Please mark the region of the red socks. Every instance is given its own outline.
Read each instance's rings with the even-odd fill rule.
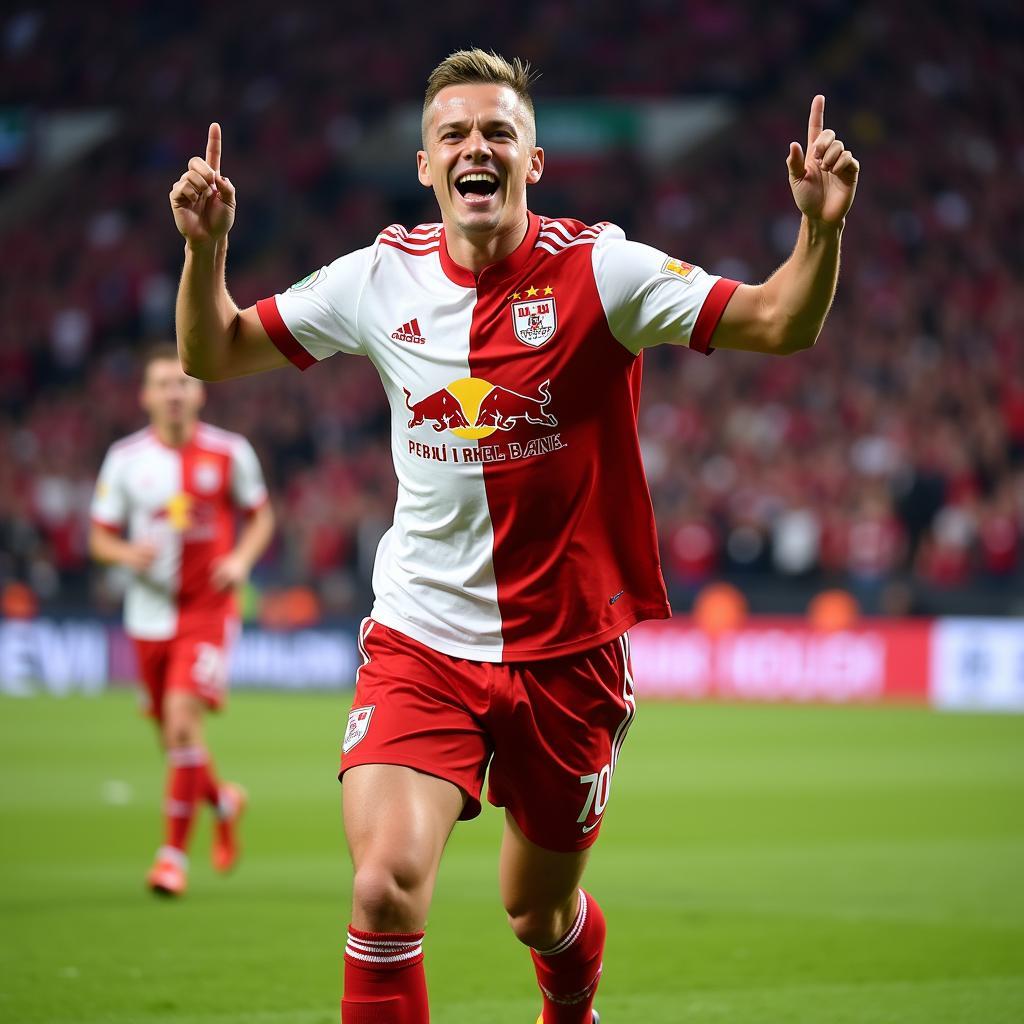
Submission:
[[[383,933],[363,932],[349,926],[344,959],[344,996],[342,1000],[342,1024],[429,1024],[429,1014],[422,948],[424,933]]]
[[[563,938],[551,949],[543,951],[531,950],[539,985],[543,995],[543,1024],[591,1024],[593,999],[600,979],[606,930],[605,919],[596,901],[581,889],[579,893],[579,907],[575,921]]]
[[[172,748],[168,753],[168,773],[165,808],[166,836],[165,845],[185,853],[195,815],[196,805],[201,800],[206,800],[216,807],[218,800],[218,785],[206,750],[201,747]]]
[[[343,1024],[429,1024],[429,1012],[422,951],[424,933],[385,933],[363,932],[349,926],[344,959],[344,994],[341,1006]],[[543,1024],[592,1024],[592,1006],[601,973],[606,929],[605,919],[596,901],[581,889],[577,915],[567,934],[550,950],[531,952],[543,998]]]

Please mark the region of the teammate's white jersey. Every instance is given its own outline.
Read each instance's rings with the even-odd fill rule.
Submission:
[[[151,543],[158,551],[154,562],[146,572],[135,575],[128,589],[124,607],[125,630],[136,639],[169,640],[234,612],[235,597],[232,591],[217,591],[209,578],[214,560],[230,552],[234,544],[236,513],[255,510],[267,500],[267,493],[257,455],[243,436],[200,422],[191,440],[180,448],[164,445],[149,426],[113,444],[103,461],[92,505],[92,521],[112,530],[125,530],[130,541]]]
[[[256,304],[263,324],[275,344],[302,370],[337,351],[367,355],[380,373],[391,407],[393,454],[399,485],[394,524],[380,543],[374,574],[373,618],[447,654],[480,661],[524,660],[559,656],[606,642],[640,619],[669,615],[636,427],[642,348],[668,341],[704,351],[736,284],[625,238],[619,227],[531,217],[525,241],[509,257],[475,275],[450,260],[441,226],[389,227],[368,248],[346,255],[280,294]]]

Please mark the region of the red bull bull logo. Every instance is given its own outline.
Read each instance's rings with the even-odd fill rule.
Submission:
[[[429,420],[434,430],[439,432],[450,429],[468,428],[469,424],[458,398],[447,388],[441,389],[415,403],[410,402],[411,393],[407,388],[403,388],[406,404],[413,417],[407,423],[410,428],[420,426]]]
[[[156,511],[152,517],[153,523],[166,523],[174,531],[182,534],[186,541],[192,542],[210,539],[215,535],[216,521],[216,512],[213,505],[186,492],[179,492],[170,498],[164,507]]]
[[[166,519],[174,530],[181,532],[185,532],[192,526],[195,509],[195,502],[192,496],[185,492],[179,492],[168,501],[165,507],[156,513],[153,519]]]
[[[481,378],[460,379],[414,403],[408,388],[403,388],[406,405],[411,414],[407,427],[414,428],[429,422],[436,432],[450,431],[457,436],[472,440],[484,438],[498,431],[509,431],[519,422],[557,428],[559,420],[546,409],[551,401],[550,380],[543,381],[533,394],[525,394],[493,384]]]

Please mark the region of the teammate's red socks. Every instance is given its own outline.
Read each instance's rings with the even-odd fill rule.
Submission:
[[[422,948],[424,933],[382,933],[362,932],[350,926],[345,950],[344,993],[341,1006],[342,1024],[429,1024],[429,1014]]]
[[[563,938],[553,948],[543,951],[531,950],[539,985],[543,995],[543,1024],[591,1024],[594,996],[600,979],[606,931],[605,919],[597,902],[581,889],[579,895],[579,908],[573,924]]]
[[[201,747],[172,748],[168,753],[168,773],[165,808],[166,834],[165,846],[186,852],[197,804],[201,800],[207,800],[216,806],[218,799],[218,786],[206,750]]]

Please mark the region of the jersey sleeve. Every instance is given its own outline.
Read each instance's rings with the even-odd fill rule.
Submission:
[[[129,511],[121,473],[121,461],[115,451],[108,451],[102,464],[94,491],[90,509],[90,516],[93,521],[108,528],[120,530],[126,525]]]
[[[373,248],[369,247],[343,256],[292,285],[287,291],[258,301],[257,311],[264,328],[277,348],[302,371],[319,361],[338,352],[366,354],[359,332],[358,317],[360,299],[371,263]]]
[[[255,451],[250,443],[241,437],[232,451],[230,484],[232,499],[236,507],[245,511],[255,510],[266,502],[268,495],[261,467]]]
[[[703,353],[712,352],[711,337],[738,282],[709,274],[699,267],[649,246],[627,240],[620,229],[610,224],[597,238],[592,253],[595,282],[610,330],[619,342],[634,353],[658,344],[682,344]]]

